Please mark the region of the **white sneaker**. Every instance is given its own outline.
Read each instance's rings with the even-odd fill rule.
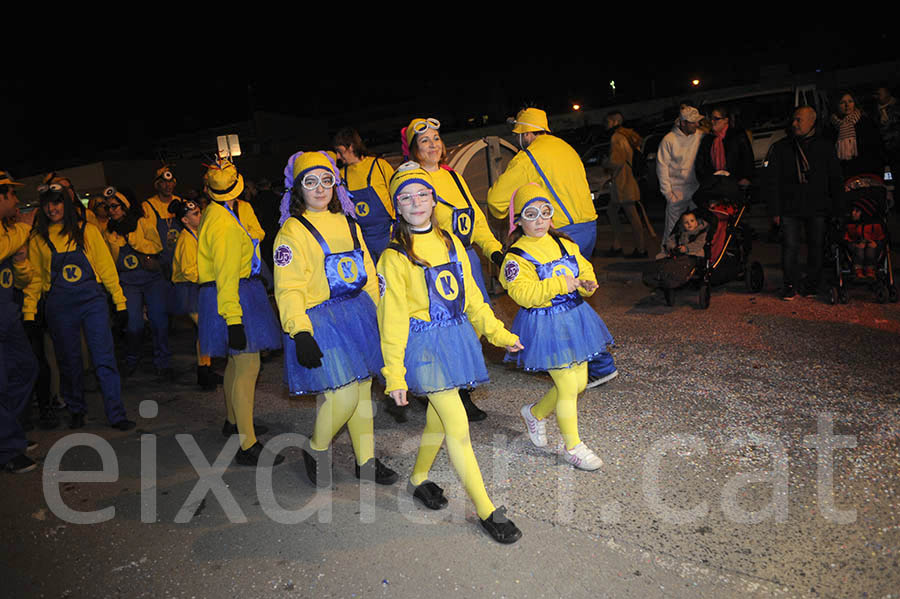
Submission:
[[[567,450],[564,443],[560,447],[560,453],[567,462],[580,469],[590,471],[597,470],[603,465],[603,461],[591,450],[581,443],[575,446],[571,452]]]
[[[603,384],[617,377],[619,372],[615,369],[614,371],[604,376],[600,377],[589,377],[588,382],[585,389],[589,389],[594,388]]]
[[[520,413],[526,425],[526,429],[529,435],[531,442],[537,447],[545,447],[548,443],[545,424],[543,421],[539,420],[532,415],[531,408],[536,404],[528,404],[521,408]]]

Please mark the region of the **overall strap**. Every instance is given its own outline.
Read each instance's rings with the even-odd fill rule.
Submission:
[[[523,250],[517,247],[513,247],[508,250],[508,252],[519,256],[532,263],[536,268],[542,264],[539,262],[529,254]]]
[[[150,201],[146,200],[145,201],[144,203],[148,205],[154,213],[158,221],[159,220],[164,220],[162,221],[168,220],[162,218],[159,213]]]
[[[360,244],[357,233],[356,228],[356,223],[349,215],[345,215],[350,231],[351,237],[353,241],[354,245],[354,250],[360,249]]]
[[[330,248],[325,240],[318,231],[303,215],[296,217],[299,222],[304,225],[319,244],[326,256],[331,254]]]
[[[449,169],[448,173],[449,172],[454,180],[461,194],[465,200],[469,208],[472,208],[472,203],[459,177],[455,171]]]
[[[440,228],[440,231],[446,240],[450,241],[449,253],[449,257],[451,262],[458,262],[458,257],[455,245],[453,241],[452,237],[450,233]]]
[[[367,175],[366,184],[367,187],[371,187],[371,179],[374,168],[378,160],[377,158],[374,158],[371,166]]]
[[[553,238],[556,242],[561,252],[561,256],[564,257],[569,255],[569,253],[564,246],[561,239],[557,237],[553,236],[552,235]]]
[[[566,208],[555,191],[553,187],[536,160],[533,155],[528,149],[524,149],[524,151],[530,159],[535,168],[556,201],[569,221],[569,224],[574,224],[574,221]]]

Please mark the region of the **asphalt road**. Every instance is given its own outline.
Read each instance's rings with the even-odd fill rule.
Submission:
[[[614,354],[620,377],[580,397],[579,424],[582,438],[606,463],[597,473],[577,471],[529,443],[517,410],[549,389],[549,377],[510,370],[496,350],[485,351],[492,383],[473,393],[490,418],[471,426],[471,437],[489,492],[524,532],[520,543],[499,546],[484,533],[442,450],[433,473],[450,498],[450,509],[431,513],[412,503],[405,490],[424,420],[424,406],[413,401],[409,423],[399,424],[380,408],[375,420],[377,453],[402,476],[392,487],[360,487],[353,475],[350,441],[344,432],[335,440],[335,479],[330,500],[317,496],[304,476],[298,448],[286,447],[286,463],[274,469],[270,486],[251,469],[231,465],[218,477],[202,470],[224,450],[222,392],[202,393],[194,388],[190,333],[184,326],[176,338],[178,380],[162,382],[144,374],[126,384],[126,403],[139,428],[124,434],[105,427],[98,393],[90,393],[87,432],[109,443],[106,472],[114,461],[119,471],[104,482],[73,482],[47,466],[30,474],[0,476],[3,596],[18,597],[900,597],[900,442],[900,304],[875,304],[866,289],[855,289],[847,306],[830,306],[822,299],[779,300],[776,250],[761,245],[757,251],[768,276],[766,290],[751,296],[738,283],[714,290],[710,310],[700,310],[694,292],[680,293],[671,308],[635,280],[646,263],[594,259],[602,286],[591,300],[617,340]],[[272,429],[265,439],[293,440],[281,433],[310,434],[315,400],[289,397],[282,387],[278,357],[264,364],[256,395],[256,417]],[[78,445],[62,456],[62,470],[100,470],[100,452]],[[33,455],[43,462],[60,451],[69,430],[29,433],[40,445]],[[106,509],[106,522],[78,525],[59,506],[81,512]],[[496,298],[496,314],[510,323],[516,308],[504,295]],[[548,425],[551,449],[561,439],[552,417]],[[194,489],[200,480],[211,482],[215,493]]]

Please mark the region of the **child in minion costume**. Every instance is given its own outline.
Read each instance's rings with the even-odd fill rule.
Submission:
[[[199,294],[198,275],[198,238],[201,213],[199,205],[189,200],[174,199],[169,205],[168,209],[183,226],[175,246],[172,265],[172,279],[175,289],[175,300],[173,306],[173,315],[187,315],[196,327],[198,323],[198,298]],[[201,353],[198,338],[197,345],[197,383],[204,390],[213,391],[221,380],[219,376],[212,371],[211,356]]]
[[[335,435],[346,424],[356,457],[355,475],[386,485],[395,483],[398,475],[375,457],[371,389],[372,379],[382,367],[375,305],[379,298],[376,273],[359,225],[351,216],[354,207],[331,159],[325,152],[299,152],[290,158],[285,170],[286,191],[282,201],[282,226],[274,242],[275,290],[284,336],[285,380],[292,394],[325,394],[319,407],[309,448],[303,452],[307,473],[313,485],[330,486],[329,448]]]
[[[116,325],[124,326],[127,319],[126,298],[120,285],[116,267],[102,234],[96,226],[84,220],[75,206],[77,199],[70,187],[53,182],[39,187],[41,209],[36,215],[27,253],[35,274],[25,291],[23,314],[26,324],[35,321],[40,298],[44,299],[43,311],[53,342],[61,377],[61,392],[71,416],[70,428],[82,428],[85,423],[86,404],[84,399],[81,336],[82,330],[92,358],[103,398],[107,420],[115,429],[130,430],[136,423],[127,419],[121,396],[121,382],[116,363],[105,288],[116,307]]]
[[[428,479],[428,473],[445,439],[450,459],[476,509],[482,525],[497,542],[514,543],[522,533],[505,515],[505,508],[495,508],[487,494],[469,437],[468,421],[457,389],[487,382],[488,377],[478,336],[483,335],[491,343],[517,352],[522,347],[517,336],[507,331],[485,302],[473,278],[464,246],[457,237],[439,228],[434,216],[435,190],[430,173],[415,163],[409,162],[399,167],[391,181],[391,195],[399,217],[394,229],[393,240],[378,262],[379,283],[382,296],[377,309],[387,391],[397,405],[407,405],[407,390],[428,397],[428,404],[425,428],[408,490],[429,509],[440,509],[448,505],[442,489]]]
[[[198,330],[201,353],[211,356],[227,357],[224,384],[227,413],[223,434],[240,434],[241,446],[234,460],[239,464],[256,466],[264,450],[256,438],[253,416],[255,387],[260,365],[259,351],[281,348],[281,330],[259,275],[261,264],[257,240],[251,237],[235,211],[236,200],[244,190],[243,179],[229,159],[220,159],[206,172],[206,192],[211,201],[204,212],[198,238]],[[274,464],[282,463],[284,456],[276,455]]]
[[[144,328],[144,306],[146,305],[153,342],[153,362],[157,373],[170,379],[172,375],[171,362],[171,353],[168,342],[168,315],[166,310],[170,285],[163,275],[160,258],[163,246],[156,229],[142,225],[146,218],[130,192],[108,187],[104,192],[110,216],[104,235],[118,272],[120,283],[127,299],[128,313],[128,323],[126,329],[127,346],[125,364],[127,377],[137,370],[139,361]]]
[[[544,419],[554,411],[564,440],[559,452],[566,461],[581,469],[597,470],[603,463],[579,438],[577,416],[577,397],[586,387],[588,380],[588,361],[603,352],[613,339],[602,320],[583,298],[592,295],[598,287],[591,263],[582,256],[576,243],[549,225],[555,211],[545,187],[530,183],[522,186],[512,196],[509,207],[511,247],[505,257],[499,280],[510,296],[521,307],[513,322],[512,331],[522,339],[525,349],[515,354],[507,354],[506,359],[529,371],[546,371],[555,384],[538,403],[523,406],[520,411],[533,444],[539,448],[547,445]]]

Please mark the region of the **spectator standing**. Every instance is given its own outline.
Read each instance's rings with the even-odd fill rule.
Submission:
[[[696,204],[705,204],[708,193],[718,194],[723,189],[733,190],[738,186],[748,186],[754,173],[754,163],[752,147],[746,131],[735,126],[731,121],[728,109],[723,106],[716,106],[710,112],[711,131],[702,137],[695,162],[695,175],[700,186],[694,198]]]
[[[805,296],[815,295],[821,282],[826,218],[835,213],[842,190],[841,170],[833,145],[817,132],[816,111],[809,106],[796,109],[793,115],[790,135],[774,144],[770,150],[763,175],[761,188],[768,202],[768,209],[776,225],[781,224],[783,233],[782,250],[782,265],[784,276],[781,298],[789,302],[796,297],[796,287],[800,281],[799,252],[801,228],[805,229],[807,244],[807,279],[802,291]]]
[[[830,121],[832,129],[831,134],[844,179],[861,174],[873,174],[882,176],[884,171],[879,134],[875,124],[861,108],[852,93],[841,93],[837,104],[838,112],[832,115]]]
[[[893,179],[897,177],[900,170],[900,107],[893,96],[889,87],[882,85],[876,91],[875,97],[877,106],[877,122],[884,152],[885,163],[890,166]]]
[[[262,177],[257,183],[257,192],[254,202],[254,211],[265,236],[260,242],[260,255],[271,271],[274,267],[273,260],[273,248],[274,238],[279,229],[278,221],[280,214],[280,206],[281,196],[272,189],[271,180]]]
[[[606,115],[605,124],[607,130],[611,132],[609,163],[614,172],[611,190],[611,198],[607,208],[607,214],[612,228],[613,236],[612,246],[606,253],[607,257],[622,255],[620,222],[618,217],[619,209],[623,210],[630,224],[634,238],[634,250],[627,258],[646,258],[647,254],[643,232],[643,225],[636,206],[640,200],[640,190],[633,171],[634,147],[640,147],[641,137],[633,130],[623,126],[624,117],[621,112],[613,111]]]
[[[692,199],[699,186],[694,167],[702,135],[698,133],[698,124],[702,118],[698,110],[691,106],[686,106],[681,109],[679,117],[672,130],[663,137],[657,152],[657,176],[661,192],[667,203],[664,229],[662,241],[668,238],[682,213],[696,207]],[[661,247],[659,258],[665,257],[665,248]]]

